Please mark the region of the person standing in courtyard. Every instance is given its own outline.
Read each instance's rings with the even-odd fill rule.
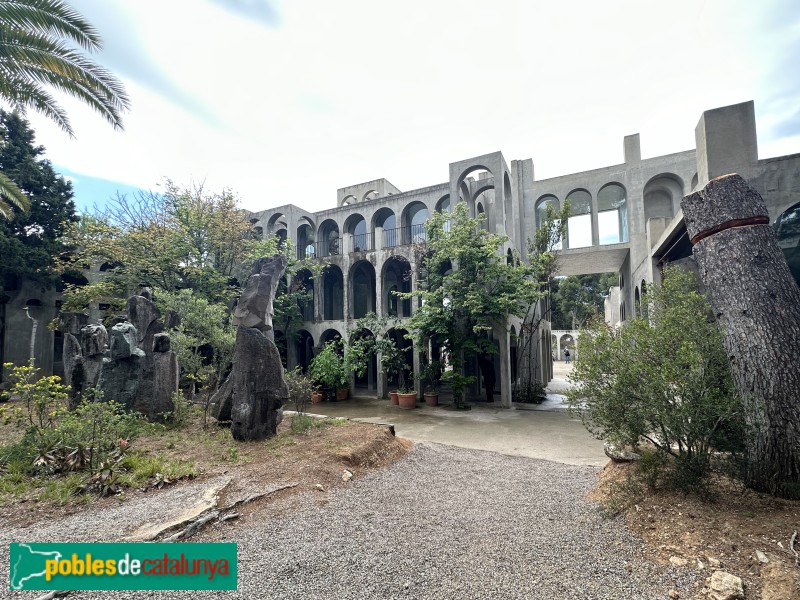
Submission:
[[[571,356],[570,351],[567,347],[564,352],[566,365],[567,364],[570,364],[570,358]]]

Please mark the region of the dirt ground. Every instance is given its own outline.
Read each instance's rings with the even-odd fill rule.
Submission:
[[[245,490],[265,489],[288,480],[296,482],[296,486],[271,495],[269,502],[322,485],[327,490],[344,484],[342,476],[347,469],[355,478],[367,471],[383,467],[405,454],[411,442],[397,438],[384,426],[341,421],[320,423],[303,433],[292,433],[290,426],[291,418],[287,417],[279,427],[278,435],[266,441],[245,443],[233,441],[229,430],[212,425],[205,430],[199,417],[184,428],[165,432],[157,436],[136,439],[134,448],[149,453],[161,453],[174,460],[189,461],[195,465],[195,481],[224,474],[233,479],[220,498],[220,505],[225,505],[227,495],[233,496]],[[26,525],[71,514],[83,509],[89,501],[95,506],[126,502],[141,494],[157,494],[159,490],[152,485],[139,489],[127,489],[121,495],[104,498],[78,496],[63,505],[38,500],[33,494],[6,501],[2,507],[2,521],[8,525]],[[246,511],[256,510],[263,502],[257,501],[247,505]],[[181,480],[167,485],[181,485]]]
[[[742,578],[746,600],[800,600],[800,568],[789,545],[794,532],[799,531],[795,548],[800,552],[800,502],[782,500],[756,493],[729,482],[718,482],[719,495],[713,502],[677,493],[660,492],[647,495],[624,512],[624,520],[629,528],[644,539],[651,559],[661,563],[686,561],[686,566],[711,575],[716,570],[722,570]],[[607,498],[611,484],[624,478],[630,465],[609,463],[599,476],[599,484],[589,497],[601,501]],[[707,596],[701,587],[693,598],[706,600]],[[756,551],[763,553],[760,561]]]

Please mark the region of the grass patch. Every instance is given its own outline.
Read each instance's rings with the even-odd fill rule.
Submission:
[[[199,473],[190,461],[172,459],[162,454],[151,454],[139,451],[133,451],[126,455],[121,462],[121,468],[125,470],[119,474],[119,483],[126,487],[137,488],[145,486],[150,480],[174,480],[185,477],[194,477]]]
[[[330,426],[341,426],[348,423],[348,419],[327,417],[322,419],[313,417],[303,414],[297,414],[292,417],[291,428],[291,433],[301,434],[306,432],[311,429],[321,429]]]
[[[289,431],[284,431],[269,439],[265,443],[265,447],[269,453],[276,454],[281,449],[296,445],[297,442]]]

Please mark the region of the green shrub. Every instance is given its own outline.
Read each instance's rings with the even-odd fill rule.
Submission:
[[[597,321],[581,334],[578,345],[581,351],[581,360],[577,362],[570,377],[577,386],[568,392],[571,411],[580,415],[586,427],[598,438],[634,447],[646,440],[659,452],[674,458],[670,485],[689,490],[698,489],[716,465],[712,453],[741,428],[741,413],[720,331],[710,319],[710,308],[705,298],[698,293],[694,276],[678,268],[666,268],[662,285],[648,299],[650,320],[635,319],[617,331]],[[727,443],[726,450],[739,450]]]

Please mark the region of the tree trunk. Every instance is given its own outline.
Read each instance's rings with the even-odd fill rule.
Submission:
[[[749,431],[746,483],[754,489],[789,498],[800,498],[800,290],[794,280],[769,224],[768,212],[762,198],[739,175],[729,175],[712,180],[703,190],[683,198],[682,205],[687,229],[693,245],[693,251],[716,318],[722,329],[737,389],[742,399]]]

